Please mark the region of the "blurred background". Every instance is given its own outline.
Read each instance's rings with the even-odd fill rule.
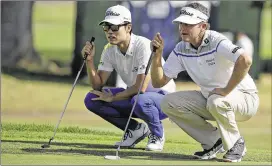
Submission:
[[[104,18],[105,12],[108,7],[118,4],[126,5],[131,11],[132,15],[133,33],[152,39],[156,32],[160,32],[165,41],[164,58],[166,59],[170,52],[179,41],[178,26],[170,22],[179,15],[180,9],[187,1],[1,1],[1,140],[13,140],[4,142],[1,150],[5,155],[3,159],[6,163],[17,164],[26,161],[35,163],[36,166],[47,161],[50,165],[52,160],[58,160],[56,164],[75,163],[84,159],[79,155],[77,160],[69,157],[60,161],[52,151],[52,158],[42,158],[41,161],[31,156],[40,151],[35,149],[31,151],[25,151],[21,149],[37,148],[37,140],[44,142],[50,137],[60,117],[76,76],[83,61],[80,53],[86,41],[94,35],[96,47],[95,65],[98,65],[102,49],[107,42],[102,28],[97,25]],[[210,21],[211,29],[221,32],[238,45],[244,48],[253,58],[253,64],[250,70],[250,74],[254,79],[259,90],[260,104],[259,110],[256,115],[248,121],[239,123],[240,131],[247,141],[250,152],[246,160],[260,162],[271,162],[271,74],[272,70],[271,49],[271,14],[272,0],[266,1],[199,1],[209,9],[211,13]],[[80,135],[73,130],[71,134],[63,133],[58,133],[56,140],[67,142],[81,142],[99,144],[111,144],[120,137],[108,137],[108,131],[118,133],[121,137],[121,131],[86,109],[84,103],[85,96],[91,89],[86,77],[86,69],[84,68],[74,90],[65,113],[61,122],[61,127],[82,127],[97,131],[106,131],[107,136],[90,134]],[[163,121],[168,141],[166,151],[173,153],[177,152],[191,154],[196,149],[200,150],[197,143],[178,127],[167,120]],[[177,90],[190,90],[199,89],[184,71],[176,80]],[[106,86],[123,86],[122,80],[113,72]],[[31,140],[35,143],[21,143],[15,140]],[[26,154],[30,157],[23,158],[21,154]],[[195,148],[188,148],[186,142]],[[186,143],[181,145],[180,139]],[[43,153],[37,154],[47,157]],[[171,142],[175,142],[179,144],[171,144]],[[99,152],[95,148],[94,153]],[[68,151],[64,150],[65,156]],[[88,152],[82,151],[84,155]]]
[[[160,32],[165,40],[164,58],[166,58],[179,40],[178,27],[170,22],[178,15],[180,9],[187,1],[88,1],[12,1],[1,1],[1,67],[3,73],[12,74],[32,74],[32,75],[67,79],[75,77],[82,63],[80,52],[86,41],[93,36],[97,38],[95,42],[97,47],[95,59],[95,64],[98,65],[103,47],[106,43],[105,35],[101,28],[98,24],[104,17],[105,10],[109,7],[116,4],[120,4],[124,5],[130,9],[132,13],[133,27],[133,33],[152,39],[156,32]],[[253,64],[250,71],[252,77],[257,80],[262,72],[272,73],[271,60],[271,1],[240,1],[236,2],[224,1],[199,1],[209,9],[211,13],[210,21],[211,29],[221,32],[238,45],[245,46],[253,57]],[[115,86],[117,81],[116,73],[112,73],[107,85]],[[190,80],[186,73],[181,73],[178,79]],[[84,78],[87,74],[84,68],[80,78]],[[83,80],[82,82],[89,83]]]

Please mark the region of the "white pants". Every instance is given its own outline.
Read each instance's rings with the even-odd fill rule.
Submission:
[[[222,138],[224,149],[227,150],[231,149],[235,143],[240,137],[240,135],[236,121],[245,121],[249,119],[256,114],[259,104],[259,98],[257,93],[247,93],[236,90],[233,90],[231,93],[224,97],[216,94],[210,96],[208,99],[204,98],[200,91],[182,91],[166,95],[161,103],[161,107],[164,113],[181,128],[188,134],[197,141],[201,143],[202,147],[205,149],[210,149],[216,142],[220,138]],[[216,121],[218,126],[219,130],[210,123],[206,120]]]

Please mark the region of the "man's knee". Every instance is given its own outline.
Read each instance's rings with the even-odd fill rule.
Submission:
[[[144,94],[139,94],[137,101],[136,106],[141,108],[142,109],[149,108],[153,106],[154,104],[153,100],[148,96]],[[132,104],[134,104],[135,100],[136,102],[136,97],[138,96],[136,96],[132,98],[131,103]]]
[[[146,95],[142,94],[139,94],[135,108],[134,112],[136,116],[140,117],[138,118],[149,119],[153,119],[154,116],[153,116],[155,112],[154,109],[154,104],[153,100]],[[132,106],[136,100],[136,97],[138,96],[136,96],[132,98],[131,102]]]
[[[207,103],[206,108],[209,112],[213,113],[214,112],[218,112],[218,110],[223,110],[220,108],[229,109],[230,109],[230,105],[228,101],[224,100],[225,98],[226,97],[222,96],[214,94],[215,95],[211,95],[207,100]],[[218,109],[219,108],[221,109]]]
[[[175,100],[176,99],[176,95],[173,93],[171,94],[169,94],[164,97],[161,103],[161,108],[164,113],[169,117],[178,117],[184,119],[191,119],[191,117],[195,115],[192,111],[193,110],[189,110],[187,106],[187,101],[183,101]]]
[[[98,96],[94,94],[89,92],[89,94],[88,92],[84,100],[85,105],[88,110],[92,111],[92,112],[96,110],[95,108],[98,102],[101,102],[99,101],[94,101],[91,99],[98,97]]]
[[[138,97],[137,104],[136,102],[135,112],[134,110],[135,115],[142,119],[143,119],[147,120],[152,121],[160,119],[160,109],[158,104],[157,106],[154,98],[152,98],[152,95],[142,94],[141,93]],[[133,105],[135,101],[137,96],[135,96],[131,101]]]
[[[168,94],[163,97],[165,98],[163,98],[161,103],[160,106],[163,112],[168,115],[169,113],[170,115],[172,111],[173,112],[176,108],[176,104],[173,102],[172,97],[175,97],[171,95],[173,94]]]

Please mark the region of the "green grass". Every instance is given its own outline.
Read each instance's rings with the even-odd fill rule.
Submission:
[[[76,9],[75,2],[69,1],[71,2],[41,2],[37,1],[34,6],[33,15],[34,46],[41,55],[47,59],[61,61],[67,63],[71,61],[73,53],[74,46],[75,20]]]
[[[110,161],[103,159],[103,155],[115,155],[115,149],[112,145],[121,138],[122,132],[97,116],[86,110],[83,103],[84,96],[88,92],[90,88],[86,86],[76,86],[67,109],[62,120],[52,145],[50,149],[41,149],[40,146],[48,141],[53,134],[54,128],[58,121],[69,92],[71,88],[70,82],[66,84],[54,82],[21,80],[7,75],[2,74],[2,89],[1,94],[2,98],[1,127],[2,130],[1,157],[2,164],[24,164],[28,165],[53,164],[92,164],[96,165],[101,164],[140,164],[191,165],[189,164],[198,165],[227,165],[219,160],[203,161],[192,159],[191,153],[201,149],[200,145],[187,135],[178,127],[167,120],[163,121],[165,129],[166,139],[165,147],[163,152],[147,152],[143,150],[147,142],[147,139],[137,145],[135,149],[122,149],[120,153],[121,160],[117,161]],[[239,127],[242,134],[245,138],[247,145],[248,153],[241,164],[254,165],[271,164],[271,92],[271,75],[262,75],[258,83],[257,82],[261,103],[259,111],[256,116],[246,122],[239,123]],[[178,90],[193,89],[198,89],[193,83],[178,83]],[[222,153],[217,157],[222,159]]]
[[[147,152],[143,150],[147,142],[147,139],[137,145],[135,149],[121,149],[120,155],[122,160],[116,161],[110,161],[103,159],[103,155],[115,155],[115,149],[112,145],[121,138],[122,132],[86,109],[83,102],[85,95],[91,88],[87,86],[77,85],[73,93],[54,140],[50,149],[41,149],[40,146],[48,141],[53,134],[54,128],[58,121],[72,86],[72,82],[61,83],[42,80],[34,80],[34,77],[24,78],[26,77],[18,78],[3,74],[1,74],[1,164],[20,164],[31,165],[54,164],[71,164],[75,165],[82,164],[94,165],[105,164],[123,164],[127,165],[132,164],[183,165],[227,165],[219,160],[207,161],[193,160],[191,154],[196,151],[201,149],[200,145],[187,135],[178,127],[167,120],[163,121],[166,137],[166,144],[163,152]],[[34,44],[37,49],[45,59],[56,60],[69,63],[72,57],[74,42],[75,9],[74,2],[43,2],[37,1],[34,8],[33,26],[34,34]],[[260,79],[257,84],[259,90],[260,102],[260,108],[256,116],[246,122],[239,123],[240,131],[245,138],[247,146],[248,152],[243,161],[238,164],[253,165],[271,165],[271,75],[261,75]],[[271,35],[271,21],[267,20],[272,17],[265,11],[264,18],[263,34],[262,42],[269,44],[269,40]],[[197,89],[195,85],[191,83],[178,83],[178,90]],[[266,56],[271,54],[271,47],[262,44],[262,55]],[[222,159],[222,154],[217,157]]]
[[[179,133],[173,137],[169,137],[166,142],[164,152],[148,152],[143,150],[148,140],[145,140],[137,145],[137,147],[133,149],[122,149],[120,153],[121,160],[117,161],[110,161],[103,159],[103,156],[108,155],[115,155],[115,149],[112,145],[114,142],[119,140],[121,136],[121,132],[114,133],[110,132],[106,133],[102,133],[98,130],[92,130],[84,128],[71,128],[68,130],[64,128],[60,128],[55,138],[56,142],[54,141],[49,149],[43,149],[39,147],[48,141],[48,136],[52,134],[44,125],[27,124],[14,124],[4,123],[2,126],[2,163],[5,164],[84,164],[156,164],[164,164],[168,165],[177,164],[187,165],[191,164],[210,165],[227,165],[219,160],[202,161],[195,159],[191,155],[194,151],[199,149],[199,147],[192,139],[188,139],[183,133]],[[252,149],[250,144],[252,140],[247,140],[249,152],[241,164],[249,164],[254,165],[267,164],[271,164],[271,150],[264,144]],[[53,128],[53,126],[47,126],[49,129]],[[222,153],[218,156],[222,157]]]

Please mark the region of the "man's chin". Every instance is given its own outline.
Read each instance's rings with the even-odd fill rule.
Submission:
[[[181,41],[188,42],[190,41],[190,39],[186,37],[181,39],[183,40]]]
[[[113,45],[117,45],[118,44],[117,41],[109,41],[109,43]]]

